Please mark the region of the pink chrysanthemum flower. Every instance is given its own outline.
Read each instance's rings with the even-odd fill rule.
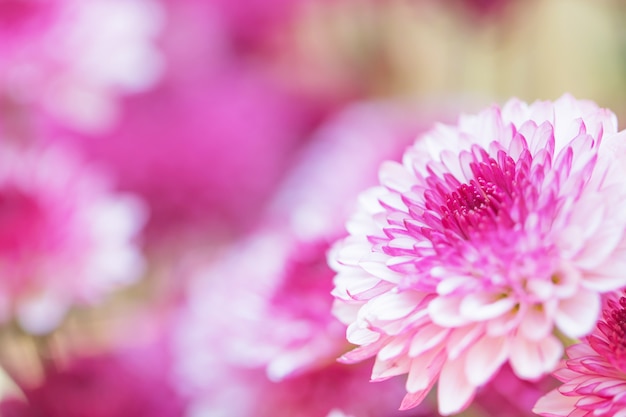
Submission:
[[[438,126],[408,149],[401,164],[388,161],[379,171],[382,185],[362,193],[359,210],[348,224],[350,236],[336,245],[328,259],[337,273],[335,280],[335,314],[348,325],[347,339],[360,347],[342,357],[346,363],[377,355],[371,379],[380,380],[407,373],[407,394],[400,408],[407,409],[419,404],[438,380],[438,399],[440,414],[447,415],[462,411],[471,402],[477,387],[486,384],[507,360],[518,377],[531,380],[555,369],[564,350],[555,330],[575,339],[591,332],[599,315],[601,294],[626,285],[625,266],[626,188],[623,182],[622,164],[617,155],[623,149],[614,114],[591,103],[564,96],[555,102],[539,102],[529,105],[514,99],[501,108],[494,106],[474,116],[461,116],[457,126]]]
[[[143,263],[139,249],[133,240],[143,223],[144,210],[136,200],[128,196],[116,195],[109,190],[106,177],[90,166],[80,162],[67,148],[43,147],[18,148],[5,142],[0,144],[0,325],[14,318],[27,332],[45,333],[57,326],[70,306],[95,302],[112,289],[135,280],[142,271]]]
[[[622,292],[621,296],[608,296],[602,317],[593,333],[580,343],[567,348],[568,360],[564,360],[554,376],[564,384],[541,398],[537,403],[533,411],[543,416],[550,417],[566,416],[585,417],[589,416],[618,417],[626,416],[626,298]]]

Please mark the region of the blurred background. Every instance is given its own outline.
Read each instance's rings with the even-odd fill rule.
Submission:
[[[555,99],[567,92],[626,116],[626,5],[620,0],[137,0],[0,0],[0,282],[0,416],[20,417],[224,416],[310,417],[436,416],[429,404],[408,412],[397,412],[404,391],[402,379],[368,383],[371,362],[347,367],[334,360],[348,349],[343,327],[331,316],[332,273],[324,257],[333,241],[344,234],[344,224],[360,191],[375,183],[378,166],[384,159],[397,159],[418,135],[434,125],[515,96],[527,101]],[[528,416],[535,400],[552,382],[521,383],[506,368],[496,384],[479,397],[467,416]]]

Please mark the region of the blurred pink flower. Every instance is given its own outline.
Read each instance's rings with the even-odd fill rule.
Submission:
[[[197,272],[193,277],[188,288],[189,299],[182,313],[176,343],[180,352],[179,363],[186,380],[199,387],[210,385],[205,379],[214,377],[206,373],[206,364],[219,357],[222,362],[246,369],[265,368],[270,379],[279,380],[292,375],[325,366],[346,349],[343,326],[330,314],[332,299],[329,294],[332,283],[332,273],[324,263],[326,243],[312,244],[300,243],[282,231],[257,232],[220,254],[218,262]],[[304,300],[297,301],[298,295],[304,296]]]
[[[331,303],[332,272],[325,263],[326,242],[312,243],[299,242],[280,232],[256,233],[219,257],[219,262],[209,270],[195,276],[189,289],[190,301],[181,316],[177,338],[179,386],[182,393],[192,399],[190,415],[281,417],[325,417],[332,410],[350,411],[353,417],[395,415],[396,405],[402,396],[402,386],[392,382],[380,388],[368,382],[369,365],[352,368],[335,362],[335,358],[347,349],[344,327],[330,315]]]
[[[626,322],[626,298],[622,292],[609,295],[605,303],[602,316],[593,333],[578,344],[568,347],[566,351],[569,359],[563,361],[554,376],[564,384],[540,399],[533,410],[537,414],[548,417],[569,416],[591,416],[618,417],[626,415]]]
[[[390,391],[382,393],[369,383],[363,373],[366,368],[354,369],[336,363],[336,357],[349,348],[345,338],[345,327],[332,316],[332,272],[326,263],[326,252],[330,244],[341,232],[345,209],[345,199],[356,195],[359,189],[374,182],[376,165],[384,155],[397,155],[419,128],[415,117],[409,122],[407,107],[379,104],[355,106],[320,131],[302,154],[272,203],[262,216],[261,226],[253,233],[217,255],[216,262],[197,271],[189,282],[187,305],[183,308],[176,341],[181,390],[191,393],[199,409],[222,410],[214,415],[307,416],[325,417],[332,410],[348,411],[355,417],[394,414],[401,386],[390,382]],[[348,165],[351,171],[340,178],[328,174]],[[364,395],[371,390],[379,394]]]
[[[69,149],[46,147],[20,148],[4,141],[0,147],[0,321],[5,322],[14,316],[26,331],[45,334],[59,323],[67,309],[74,303],[92,303],[113,289],[136,279],[142,270],[142,257],[133,240],[143,222],[143,208],[134,198],[110,193],[106,177],[94,168],[79,161]]]
[[[626,285],[625,266],[626,187],[623,182],[623,134],[617,135],[616,116],[590,102],[578,101],[567,95],[554,102],[539,102],[529,105],[514,99],[501,108],[494,106],[474,116],[461,116],[457,126],[439,126],[421,138],[404,154],[403,163],[386,162],[379,171],[382,185],[368,190],[360,197],[360,208],[347,225],[350,236],[335,246],[329,259],[337,274],[335,278],[335,314],[348,325],[347,340],[362,346],[342,357],[345,363],[355,362],[377,355],[372,377],[375,381],[408,373],[403,410],[419,404],[438,380],[439,413],[447,415],[462,411],[471,401],[478,387],[489,381],[507,360],[518,377],[532,380],[553,370],[563,353],[562,342],[552,333],[556,329],[575,339],[592,331],[599,314],[601,294]]]
[[[330,290],[332,283],[332,272],[325,263],[326,242],[310,243],[299,242],[280,232],[269,231],[252,235],[226,253],[219,254],[219,261],[213,268],[197,275],[189,288],[190,300],[181,317],[176,342],[178,353],[178,385],[182,394],[191,398],[189,416],[211,415],[216,417],[243,416],[272,417],[325,417],[335,409],[355,417],[398,416],[397,405],[403,394],[403,387],[394,380],[380,386],[369,383],[368,375],[371,364],[353,367],[336,363],[335,357],[346,351],[345,328],[330,315],[332,300]]]
[[[97,130],[111,124],[117,115],[117,98],[123,94],[145,90],[158,79],[162,70],[162,60],[154,42],[160,29],[162,17],[158,4],[152,0],[1,0],[0,5],[0,95],[30,109],[39,107],[63,122],[80,129]]]

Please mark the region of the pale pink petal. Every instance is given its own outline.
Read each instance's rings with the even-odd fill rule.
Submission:
[[[347,330],[346,335],[347,340],[354,344],[360,345],[365,344],[369,344],[374,342],[380,339],[380,334],[369,329],[359,323],[355,322],[348,326]]]
[[[476,387],[467,380],[465,372],[466,360],[465,356],[461,356],[451,361],[447,361],[442,368],[438,386],[438,395],[439,413],[445,416],[457,413],[466,408],[473,398]]]
[[[580,397],[574,396],[563,396],[558,390],[554,390],[549,393],[538,400],[532,411],[542,416],[549,417],[568,416],[570,412],[574,409],[576,403]]]
[[[406,385],[407,393],[417,393],[427,389],[433,385],[437,378],[438,373],[440,372],[445,360],[445,351],[438,349],[432,349],[423,355],[411,359]]]
[[[565,334],[570,337],[575,338],[589,334],[596,324],[596,319],[599,315],[600,309],[600,297],[597,293],[581,290],[577,294],[570,298],[563,300],[559,303],[555,318],[556,326]]]
[[[413,408],[417,406],[425,399],[429,392],[432,387],[432,385],[425,389],[415,393],[408,393],[404,396],[399,409],[402,410],[407,410]]]
[[[361,308],[361,315],[369,321],[383,320],[387,321],[403,318],[412,312],[421,301],[424,295],[418,292],[410,291],[395,293],[389,292],[381,295],[371,300]]]
[[[487,325],[487,333],[492,336],[500,336],[505,334],[509,334],[512,330],[519,326],[523,318],[523,314],[519,311],[510,311],[508,313],[489,321]]]
[[[408,350],[410,337],[406,336],[400,336],[390,340],[379,352],[377,356],[378,359],[384,361],[397,357],[404,353]]]
[[[363,270],[372,275],[381,279],[395,283],[399,282],[403,276],[387,267],[387,263],[390,259],[387,255],[372,253],[367,253],[359,263],[359,265]]]
[[[534,341],[521,337],[518,335],[511,344],[510,362],[516,374],[520,377],[526,379],[535,379],[550,371],[553,371],[562,355],[563,349],[561,342],[552,335],[540,341]]]
[[[547,336],[553,329],[553,319],[546,309],[541,305],[536,306],[531,306],[525,313],[520,325],[520,330],[525,338],[532,340],[539,340]]]
[[[459,288],[466,284],[471,284],[473,279],[472,277],[458,276],[459,277],[454,276],[454,277],[447,276],[445,279],[440,282],[437,286],[437,293],[441,295],[446,295],[450,294]]]
[[[473,321],[481,321],[495,318],[512,309],[517,302],[513,297],[501,297],[497,294],[481,293],[469,294],[462,299],[460,307],[460,313],[465,317],[469,318]]]
[[[486,336],[477,341],[468,351],[465,366],[465,374],[468,381],[475,386],[480,386],[490,380],[504,362],[508,359],[509,349],[509,339],[505,337],[494,338]]]
[[[450,334],[447,340],[447,349],[449,358],[454,359],[457,357],[477,340],[485,333],[484,327],[481,325],[470,325],[463,327],[454,329]]]
[[[415,182],[415,177],[401,165],[395,162],[386,161],[381,164],[379,172],[379,177],[380,183],[390,189],[401,193],[409,191]]]
[[[385,380],[391,377],[409,373],[411,362],[410,358],[403,357],[401,358],[396,358],[392,360],[385,361],[377,359],[374,364],[372,371],[371,378],[372,381],[378,381]]]
[[[335,286],[332,291],[332,295],[347,301],[355,299],[356,296],[375,287],[380,283],[380,279],[365,273],[359,269],[344,269],[336,275],[334,281]]]
[[[451,331],[450,329],[440,327],[436,325],[426,325],[418,330],[411,340],[410,347],[408,354],[411,357],[415,357],[430,349],[444,341],[445,339]]]
[[[339,246],[334,250],[338,250],[338,253],[331,256],[331,259],[341,259],[341,265],[357,266],[364,256],[370,252],[370,245],[366,242],[358,240],[353,242],[348,242],[340,247]]]
[[[581,252],[575,255],[575,261],[577,266],[583,269],[591,269],[596,267],[605,261],[615,249],[623,237],[624,233],[619,224],[617,226],[613,221],[606,221],[590,238],[586,239],[584,247]]]
[[[445,297],[439,297],[430,302],[428,306],[428,312],[434,323],[443,327],[458,327],[470,323],[472,320],[462,315],[460,311],[460,306],[464,297],[458,296],[447,296]]]
[[[338,360],[339,362],[349,364],[356,363],[375,356],[385,343],[385,338],[381,338],[373,343],[366,345],[361,346],[350,351],[341,356]]]

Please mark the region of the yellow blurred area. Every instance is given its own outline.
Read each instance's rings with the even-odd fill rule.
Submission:
[[[588,98],[616,110],[624,107],[623,91],[626,84],[624,33],[623,24],[624,6],[615,1],[557,0],[510,1],[499,15],[472,16],[464,9],[449,1],[414,1],[400,0],[378,1],[344,0],[336,2],[310,2],[303,8],[294,35],[297,50],[305,51],[308,63],[295,78],[305,87],[312,88],[321,80],[328,82],[330,73],[338,83],[356,76],[364,78],[371,94],[378,96],[409,97],[431,97],[469,95],[502,101],[512,96],[531,101],[538,99],[554,99],[566,92],[581,98]]]

